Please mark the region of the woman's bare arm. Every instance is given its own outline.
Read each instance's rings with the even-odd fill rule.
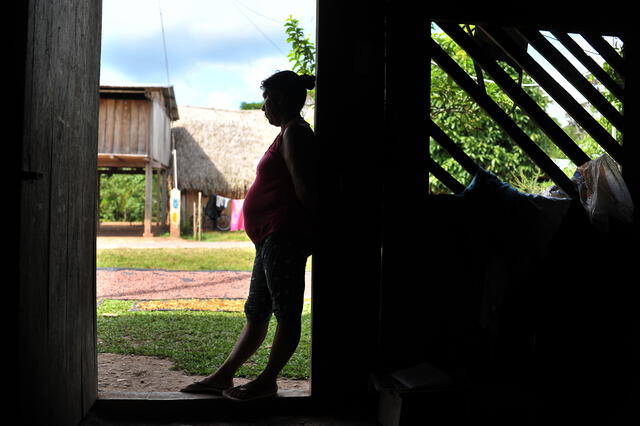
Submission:
[[[316,167],[315,144],[315,136],[313,132],[309,127],[294,125],[286,129],[283,135],[282,148],[282,154],[293,181],[295,191],[298,198],[305,208],[315,212],[316,202]]]

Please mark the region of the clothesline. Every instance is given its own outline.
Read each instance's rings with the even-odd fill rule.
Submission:
[[[242,208],[244,200],[242,199],[233,199],[216,195],[217,194],[211,194],[209,200],[205,209],[205,213],[210,217],[215,220],[221,211],[230,208],[230,231],[244,230],[244,220]],[[216,208],[213,208],[214,204]]]

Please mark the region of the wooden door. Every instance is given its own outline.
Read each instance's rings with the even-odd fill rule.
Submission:
[[[50,0],[46,1],[31,0],[22,10],[21,32],[24,51],[18,52],[18,58],[24,59],[22,110],[18,113],[23,124],[19,132],[21,179],[18,200],[20,214],[19,237],[19,332],[20,416],[25,424],[77,424],[90,408],[97,395],[95,292],[95,269],[97,158],[101,1]]]

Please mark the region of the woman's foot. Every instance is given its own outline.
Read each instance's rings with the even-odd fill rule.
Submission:
[[[207,394],[221,395],[223,391],[233,387],[233,378],[220,377],[222,376],[215,374],[200,381],[191,384],[180,390],[182,392],[188,393]]]
[[[257,379],[240,386],[229,388],[222,392],[222,395],[227,398],[235,401],[239,401],[243,402],[275,396],[277,394],[278,388],[276,381],[261,379],[259,376]]]

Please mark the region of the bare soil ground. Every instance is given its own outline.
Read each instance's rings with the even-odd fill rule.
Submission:
[[[186,375],[184,372],[172,369],[173,363],[169,360],[152,357],[103,353],[98,355],[98,393],[123,392],[176,392],[187,385],[205,377],[201,376]],[[309,380],[294,380],[280,379],[278,383],[279,389],[286,390],[294,389],[309,392]],[[235,385],[240,385],[246,383],[248,379],[236,378]]]

